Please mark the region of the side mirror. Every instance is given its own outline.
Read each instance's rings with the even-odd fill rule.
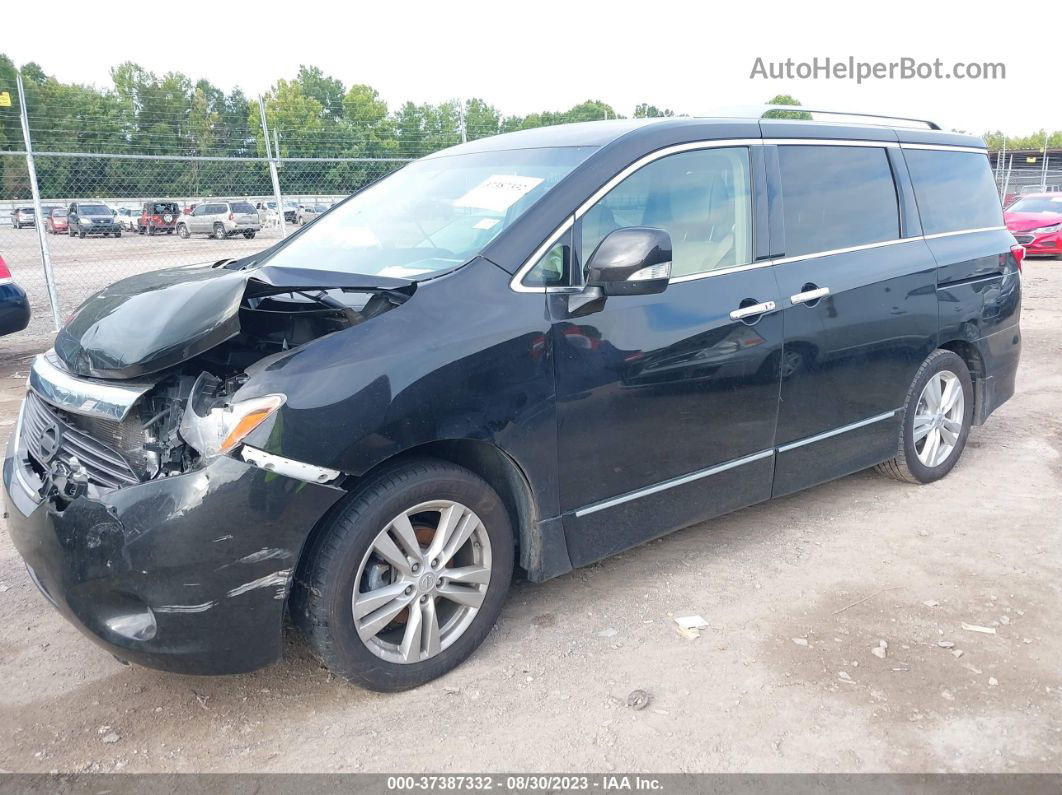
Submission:
[[[647,227],[628,227],[615,230],[605,237],[590,256],[588,263],[587,286],[600,288],[605,295],[645,295],[662,293],[668,285],[671,270],[672,250],[670,235],[664,230]]]

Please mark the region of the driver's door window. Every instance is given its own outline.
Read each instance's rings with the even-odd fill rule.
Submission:
[[[639,226],[663,229],[671,235],[673,253],[672,278],[691,277],[750,263],[752,258],[752,215],[749,150],[743,147],[722,147],[695,150],[670,155],[651,162],[618,184],[577,220],[575,237],[578,257],[583,273],[593,251],[610,232],[623,227]]]

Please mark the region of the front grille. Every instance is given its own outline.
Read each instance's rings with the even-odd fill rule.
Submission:
[[[27,452],[42,471],[47,471],[51,461],[57,458],[65,461],[74,456],[87,470],[90,482],[100,487],[116,489],[139,483],[140,479],[130,462],[118,451],[71,423],[72,415],[61,411],[42,400],[34,392],[27,393],[22,430]],[[54,452],[41,448],[45,441],[45,432],[50,428],[56,428],[58,432],[58,448]],[[88,420],[97,423],[125,424],[92,418],[77,416],[76,422]]]
[[[1019,234],[1014,236],[1018,243],[1025,245],[1032,243],[1034,239],[1034,235],[1023,234]]]

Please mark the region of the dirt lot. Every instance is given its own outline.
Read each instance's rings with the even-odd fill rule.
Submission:
[[[121,665],[57,616],[31,584],[5,533],[0,541],[0,671],[0,769],[23,771],[474,771],[478,770],[817,771],[1062,771],[1062,544],[1062,261],[1026,264],[1024,327],[1025,348],[1018,394],[973,435],[961,463],[944,481],[925,487],[906,486],[866,472],[685,531],[541,586],[518,581],[495,632],[465,665],[441,680],[409,693],[379,696],[333,680],[291,635],[283,663],[252,675],[200,680]],[[30,351],[24,339],[7,342],[0,364],[0,433],[11,431]],[[681,638],[669,616],[703,615],[711,626],[695,639]],[[650,706],[638,712],[625,704],[635,688],[651,693]],[[993,629],[991,634],[963,629],[963,622]],[[871,652],[886,640],[884,659]]]

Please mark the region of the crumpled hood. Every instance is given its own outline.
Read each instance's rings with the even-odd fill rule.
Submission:
[[[224,263],[175,268],[141,274],[119,281],[90,297],[68,320],[55,339],[55,352],[69,371],[77,375],[100,378],[131,379],[159,372],[196,356],[234,337],[240,330],[239,308],[244,297],[313,289],[340,289],[356,291],[392,291],[412,294],[416,284],[406,280],[300,268],[260,267],[243,270],[226,267]]]
[[[1062,222],[1062,214],[1044,213],[1006,212],[1005,217],[1005,224],[1009,231],[1024,231],[1057,224]]]

